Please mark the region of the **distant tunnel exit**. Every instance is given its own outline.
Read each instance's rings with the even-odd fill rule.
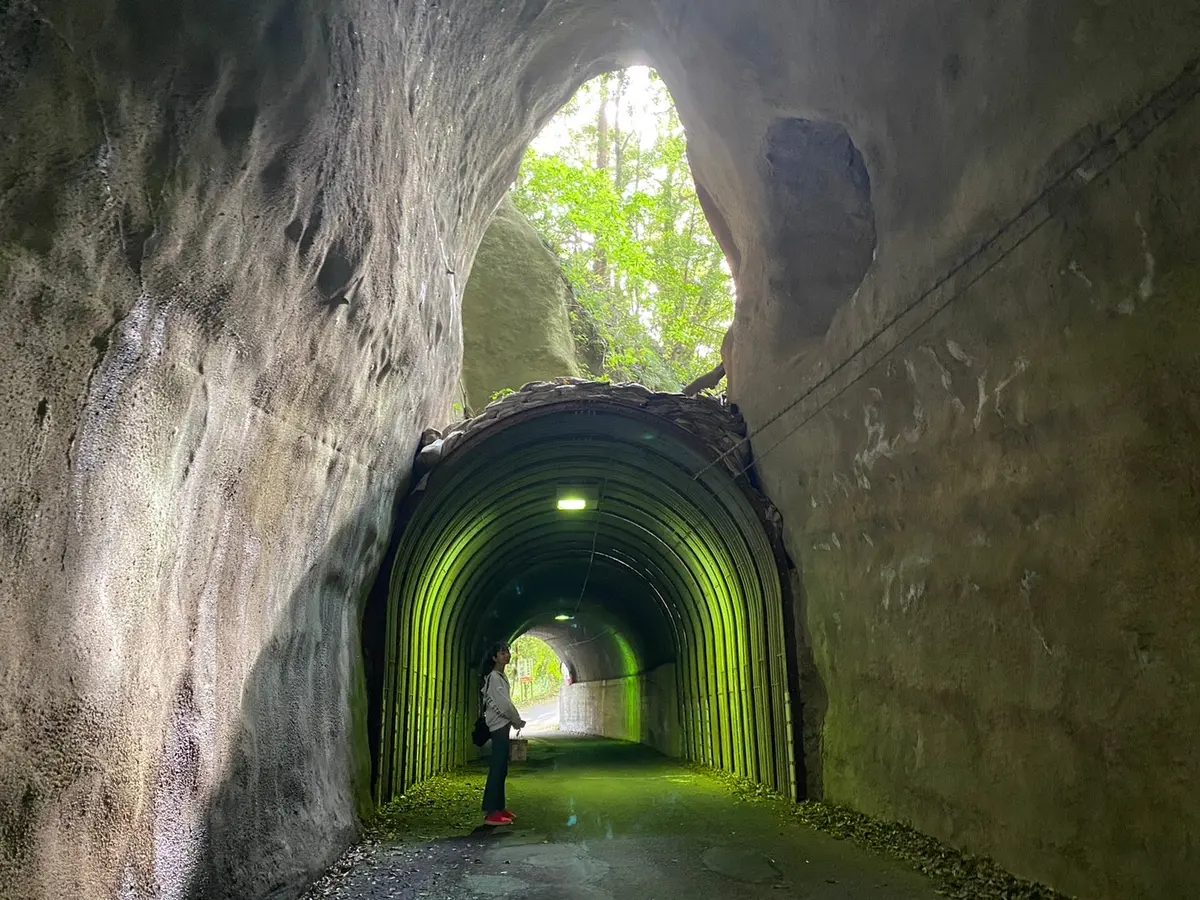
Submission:
[[[736,773],[795,797],[804,777],[797,770],[798,683],[791,636],[786,633],[782,543],[766,504],[742,469],[739,422],[714,400],[654,394],[643,388],[577,384],[533,386],[496,404],[423,453],[427,466],[406,509],[374,657],[374,745],[376,798],[384,802],[416,782],[466,762],[476,707],[479,658],[488,642],[529,634],[548,642],[570,674],[561,699],[564,729],[639,741],[672,755]]]

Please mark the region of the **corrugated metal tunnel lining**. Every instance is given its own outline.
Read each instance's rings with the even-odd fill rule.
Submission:
[[[739,438],[740,423],[715,401],[653,394],[643,388],[579,385],[532,387],[495,405],[442,444],[441,460],[424,479],[396,550],[387,612],[376,792],[385,801],[408,785],[465,762],[476,708],[477,665],[487,643],[531,631],[548,641],[572,671],[575,695],[590,716],[603,695],[610,735],[645,741],[682,757],[756,779],[794,797],[797,783],[792,701],[796,678],[785,634],[779,541],[768,535],[768,508],[743,473],[739,454],[719,459]],[[565,494],[586,498],[586,509],[562,510],[557,501]]]

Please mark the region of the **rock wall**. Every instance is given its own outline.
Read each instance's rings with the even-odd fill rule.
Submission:
[[[545,247],[532,226],[506,195],[481,241],[462,299],[463,347],[462,381],[469,408],[479,413],[500,389],[517,390],[527,383],[580,375],[568,312],[572,290],[554,255]]]
[[[610,20],[601,30],[588,9],[540,19],[535,4],[327,2],[323,0],[13,1],[0,10],[0,285],[8,324],[0,349],[0,560],[0,897],[291,897],[353,838],[366,797],[358,606],[390,531],[390,510],[423,427],[447,420],[462,357],[458,294],[484,227],[537,127],[590,71],[574,64],[600,58],[585,35],[604,33],[607,52],[620,46]]]
[[[806,637],[814,651],[820,691],[805,699],[821,713],[820,779],[826,798],[917,827],[1060,889],[1086,898],[1171,898],[1195,894],[1200,767],[1192,750],[1200,736],[1200,640],[1197,636],[1200,405],[1195,148],[1198,137],[1195,7],[1058,4],[932,20],[932,7],[874,27],[898,37],[844,88],[853,105],[833,118],[847,124],[869,174],[876,243],[873,261],[864,268],[860,172],[847,144],[806,136],[740,183],[703,133],[693,135],[693,158],[741,257],[731,384],[748,422],[766,490],[784,515],[805,596]],[[792,244],[843,261],[806,284],[766,240],[785,213],[741,198],[779,184],[827,214],[824,226]],[[840,153],[846,180],[806,184],[796,173],[807,155],[825,172]],[[697,111],[724,89],[691,85]],[[833,285],[843,302],[818,315]],[[896,59],[920,47],[926,64]],[[807,101],[817,111],[848,100]],[[823,32],[824,52],[843,45]],[[841,209],[840,244],[830,237]]]
[[[353,834],[362,773],[357,599],[380,554],[393,500],[421,428],[442,419],[459,378],[461,278],[530,138],[586,77],[635,58],[653,61],[677,98],[706,208],[736,271],[740,299],[729,369],[769,491],[786,518],[807,598],[804,622],[827,693],[823,777],[830,798],[895,817],[1084,896],[1166,898],[1196,893],[1195,642],[1195,112],[1179,113],[1142,144],[1129,133],[1080,165],[1084,152],[1130,114],[1135,131],[1156,118],[1140,106],[1181,71],[1199,44],[1196,0],[829,4],[710,0],[441,2],[11,0],[0,12],[0,277],[9,324],[0,351],[0,559],[0,896],[289,896]],[[880,331],[884,350],[907,331],[883,328],[899,310],[937,285],[963,297],[885,359],[859,347]],[[1038,201],[1052,218],[1031,237],[1003,227],[1066,172],[1068,187]],[[828,374],[812,400],[773,418]],[[1158,101],[1161,108],[1191,97],[1186,85]],[[1099,163],[1134,148],[1108,175]]]
[[[1200,140],[1200,109],[1192,107],[1077,197],[1062,202],[1050,220],[940,314],[836,395],[788,420],[795,433],[762,463],[788,510],[803,574],[814,650],[827,692],[823,745],[825,795],[872,813],[903,820],[1082,897],[1182,897],[1196,892],[1195,836],[1200,828],[1199,706],[1193,686],[1200,677],[1200,577],[1197,573],[1200,527],[1200,273],[1194,212],[1200,203],[1186,148]]]

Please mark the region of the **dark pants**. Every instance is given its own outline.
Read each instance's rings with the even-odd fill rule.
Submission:
[[[507,810],[505,795],[505,782],[509,768],[510,746],[510,725],[506,724],[500,729],[491,732],[491,754],[489,771],[483,797],[482,807],[485,814],[490,815],[501,813]]]

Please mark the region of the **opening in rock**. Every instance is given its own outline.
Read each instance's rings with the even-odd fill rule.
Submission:
[[[553,625],[529,631],[514,640],[511,645],[512,657],[508,673],[513,700],[528,725],[522,732],[526,737],[558,732],[560,725],[559,705],[562,688],[570,681],[569,670],[556,647],[569,650],[573,643],[571,626],[574,622],[573,612],[565,611],[552,616]],[[562,609],[569,610],[569,606],[565,603]]]
[[[719,365],[721,343],[733,317],[734,288],[729,265],[706,217],[688,165],[686,135],[664,83],[650,68],[637,67],[610,73],[587,83],[531,144],[509,198],[502,204],[480,247],[464,296],[464,380],[468,408],[478,411],[500,391],[517,389],[527,382],[563,376],[580,376],[642,383],[656,390],[676,391]]]

